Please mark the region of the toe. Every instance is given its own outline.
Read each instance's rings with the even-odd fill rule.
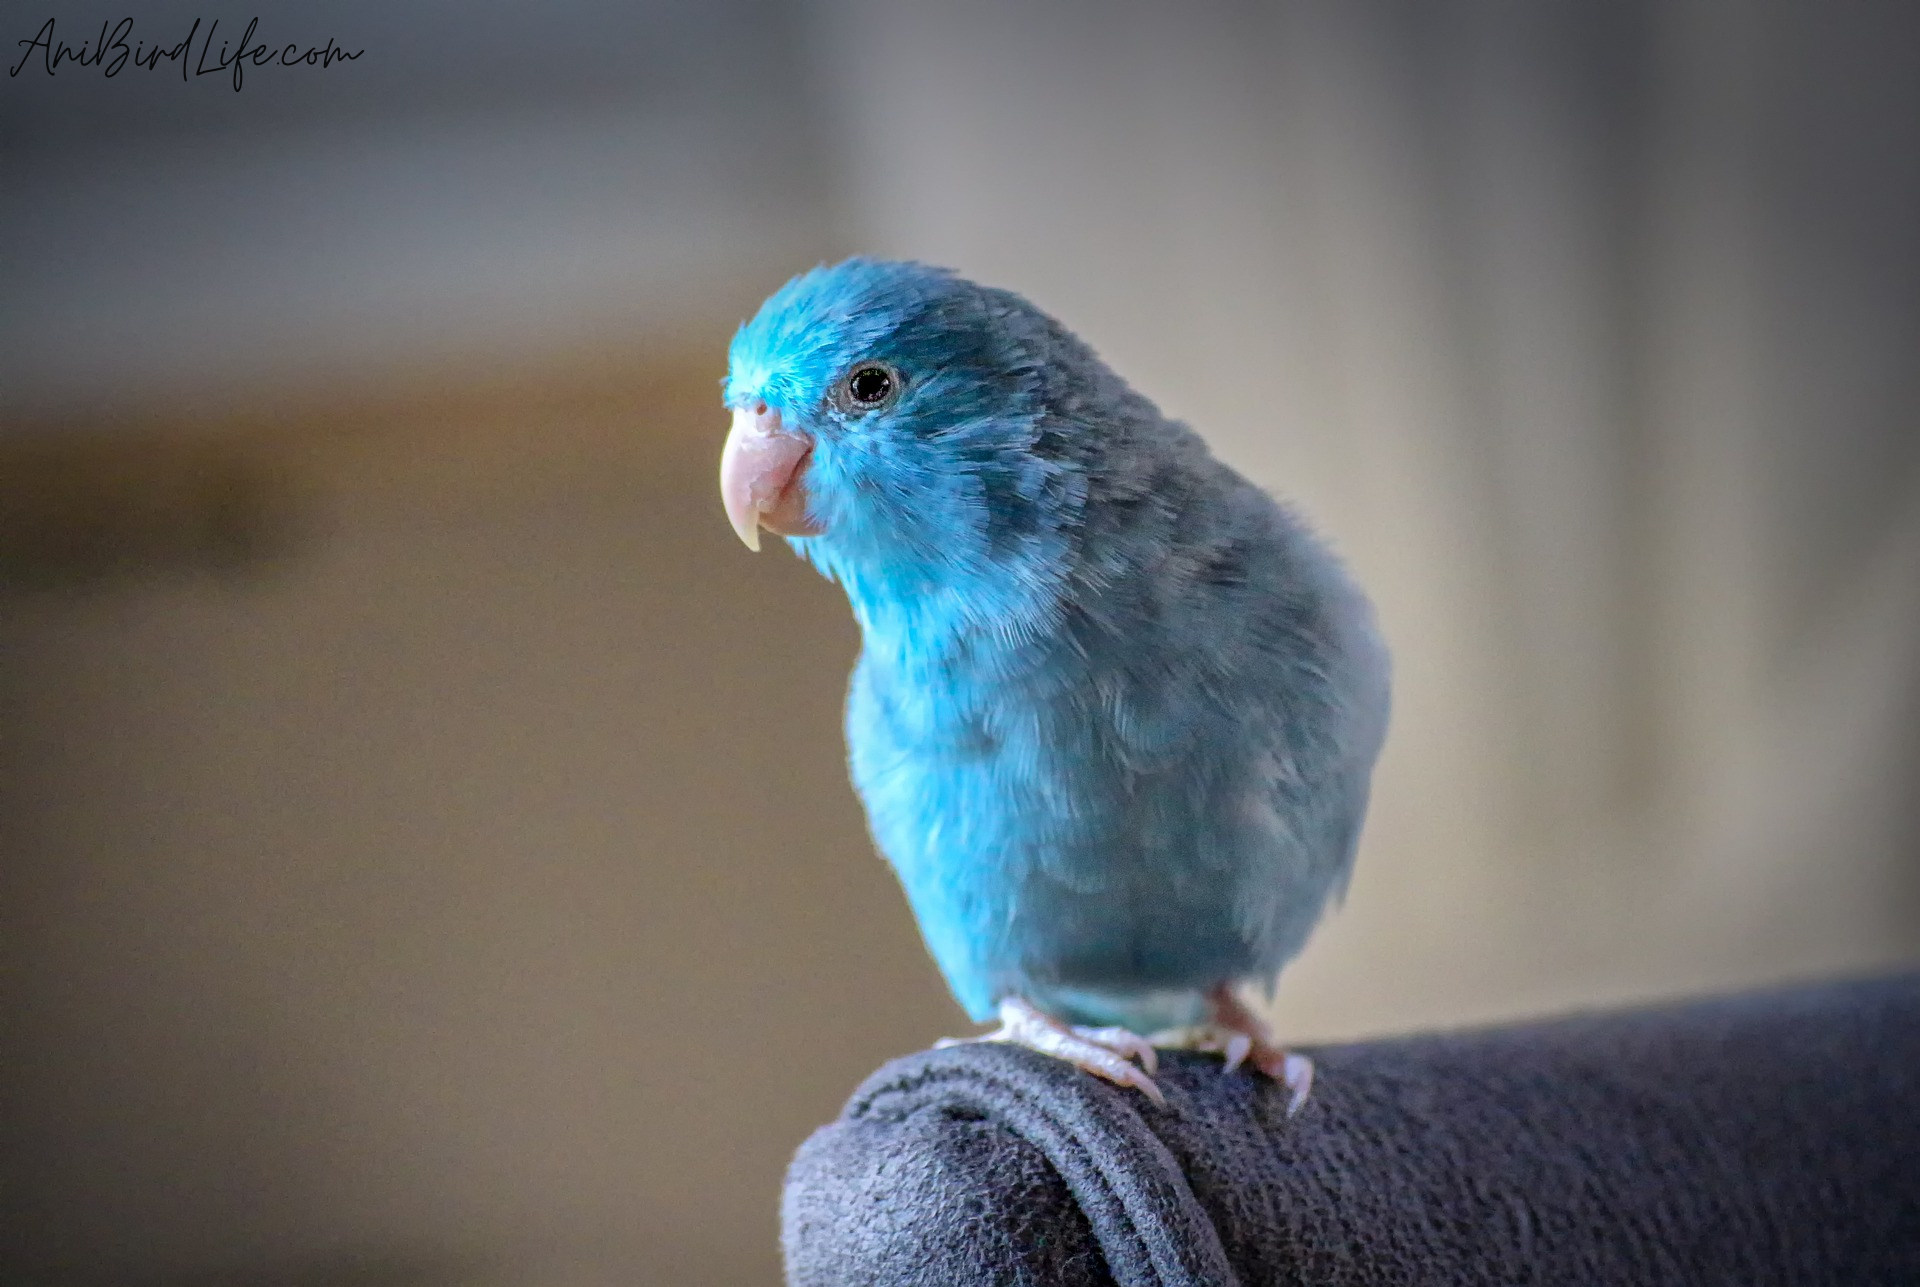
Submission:
[[[1111,1051],[1124,1058],[1136,1059],[1149,1074],[1157,1072],[1157,1052],[1147,1039],[1124,1027],[1075,1027],[1070,1030],[1081,1039]]]
[[[1157,1053],[1153,1045],[1145,1038],[1125,1028],[1109,1028],[1102,1031],[1102,1038],[1097,1042],[1125,1056],[1137,1060],[1147,1073],[1151,1074],[1157,1071]]]
[[[1061,1033],[1052,1039],[1033,1044],[1033,1048],[1040,1049],[1087,1072],[1123,1087],[1139,1089],[1157,1104],[1164,1106],[1164,1098],[1148,1073],[1115,1051],[1087,1040],[1079,1035]]]
[[[1166,1100],[1151,1077],[1153,1050],[1146,1041],[1126,1029],[1074,1029],[1035,1013],[1015,1012],[999,1031],[983,1039],[1021,1045],[1056,1058],[1120,1086],[1138,1090],[1163,1108]],[[1128,1055],[1140,1056],[1145,1069],[1129,1061]]]
[[[1118,1054],[1100,1047],[1090,1045],[1085,1049],[1057,1052],[1060,1057],[1088,1072],[1121,1086],[1139,1089],[1155,1102],[1164,1106],[1164,1100],[1157,1086],[1145,1071]]]

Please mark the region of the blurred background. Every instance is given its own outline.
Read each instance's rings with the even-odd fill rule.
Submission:
[[[751,558],[727,530],[714,487],[728,333],[793,271],[855,251],[924,258],[1021,291],[1080,331],[1140,388],[1317,521],[1372,589],[1398,660],[1397,715],[1351,895],[1282,983],[1275,1018],[1297,1039],[1336,1039],[1888,967],[1920,955],[1920,11],[1881,4],[1639,2],[1092,5],[765,0],[690,3],[142,5],[129,40],[229,39],[365,50],[356,61],[225,75],[41,65],[36,32],[78,45],[120,11],[4,0],[0,110],[0,1279],[25,1285],[774,1283],[776,1197],[785,1158],[875,1064],[962,1029],[845,783],[837,709],[858,640],[839,594],[782,550]]]

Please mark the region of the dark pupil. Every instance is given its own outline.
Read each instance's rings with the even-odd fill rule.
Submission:
[[[850,378],[849,391],[853,401],[866,405],[875,404],[883,400],[891,390],[892,382],[888,374],[879,368],[869,367],[858,371]]]

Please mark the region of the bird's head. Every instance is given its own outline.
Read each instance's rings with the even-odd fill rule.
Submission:
[[[1099,366],[1077,341],[1019,297],[922,264],[857,258],[800,274],[771,296],[733,338],[724,396],[734,418],[721,461],[721,490],[728,517],[743,541],[757,550],[761,527],[789,538],[797,551],[846,587],[858,610],[894,598],[963,593],[978,612],[1004,611],[1008,594],[1046,579],[1071,537],[1085,492],[1076,427],[1062,417],[1055,387],[1079,360]]]

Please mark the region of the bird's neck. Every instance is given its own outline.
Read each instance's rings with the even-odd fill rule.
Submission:
[[[868,662],[907,677],[952,679],[969,670],[1002,671],[1013,654],[1044,634],[1058,618],[1062,596],[1055,576],[1017,562],[978,566],[961,563],[917,564],[894,559],[873,563],[817,557],[813,560],[843,588],[860,629]]]

